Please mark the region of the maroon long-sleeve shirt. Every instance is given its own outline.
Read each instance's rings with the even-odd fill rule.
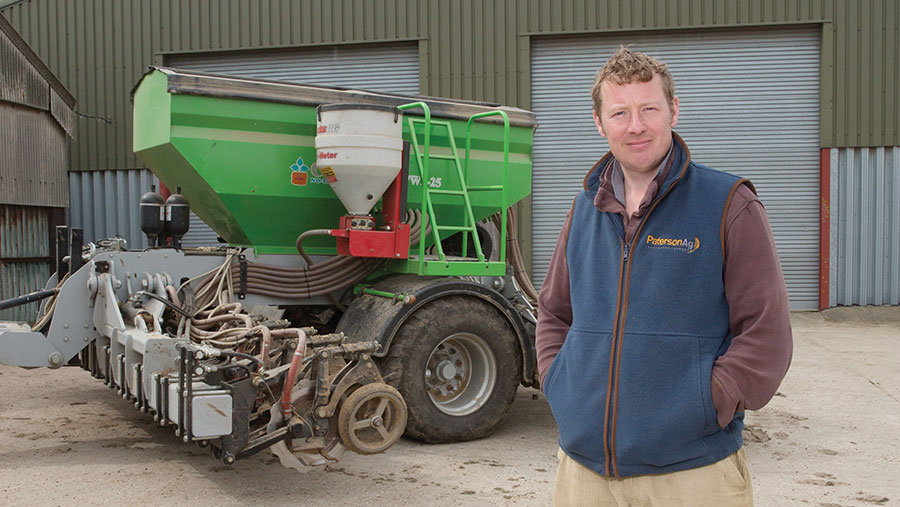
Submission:
[[[727,352],[716,360],[712,371],[711,394],[720,427],[726,427],[737,412],[762,408],[775,393],[789,366],[792,353],[792,338],[787,294],[770,226],[763,205],[749,187],[741,185],[730,202],[725,219],[723,280],[730,313],[730,326],[734,338]],[[571,209],[561,232],[539,295],[539,311],[536,335],[537,362],[542,386],[548,370],[563,344],[572,322],[568,267],[565,252],[571,220]],[[616,197],[613,173],[614,163],[610,163],[601,178],[601,185],[594,202],[599,211],[621,214],[625,228],[626,242],[630,242],[636,228],[655,197],[671,166],[671,162],[665,162],[648,188],[638,210],[629,218],[624,206]]]

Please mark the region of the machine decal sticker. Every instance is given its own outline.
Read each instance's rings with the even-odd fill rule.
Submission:
[[[291,172],[291,184],[295,186],[305,186],[309,183],[320,184],[327,184],[326,178],[317,167],[316,163],[313,163],[311,167],[305,164],[301,156],[298,156],[297,161],[290,166]],[[329,171],[331,170],[329,166]]]
[[[297,186],[306,186],[309,178],[309,167],[303,162],[302,157],[298,157],[297,161],[290,166],[291,171],[291,184]]]
[[[431,188],[442,188],[442,177],[430,177],[428,181],[428,186]],[[416,186],[420,186],[422,182],[421,177],[417,175],[410,174],[408,177],[409,184]]]
[[[337,178],[333,170],[329,165],[320,169],[321,174],[322,174],[327,182],[332,183],[337,183]]]

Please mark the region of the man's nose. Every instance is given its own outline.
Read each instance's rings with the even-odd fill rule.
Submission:
[[[632,114],[631,117],[631,121],[629,122],[628,129],[630,133],[642,133],[646,128],[639,114]]]

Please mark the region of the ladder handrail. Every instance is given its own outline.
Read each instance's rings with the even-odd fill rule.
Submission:
[[[500,249],[500,262],[505,263],[506,256],[507,221],[508,177],[509,155],[509,134],[510,128],[508,115],[505,111],[499,110],[492,111],[474,114],[469,118],[466,128],[466,156],[464,170],[464,186],[468,187],[468,172],[471,148],[471,128],[476,119],[492,116],[501,116],[504,122],[503,149],[504,156],[503,161],[503,170],[500,190],[501,192],[501,222]],[[473,187],[469,190],[497,190],[496,186]],[[465,236],[463,239],[463,252],[466,248]],[[477,242],[477,236],[473,239]]]

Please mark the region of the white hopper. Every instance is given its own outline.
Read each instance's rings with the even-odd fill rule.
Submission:
[[[332,104],[319,106],[317,110],[317,134],[315,140],[318,170],[329,183],[337,196],[351,215],[367,215],[400,171],[402,154],[402,130],[401,113],[395,108],[386,106],[351,104]]]

